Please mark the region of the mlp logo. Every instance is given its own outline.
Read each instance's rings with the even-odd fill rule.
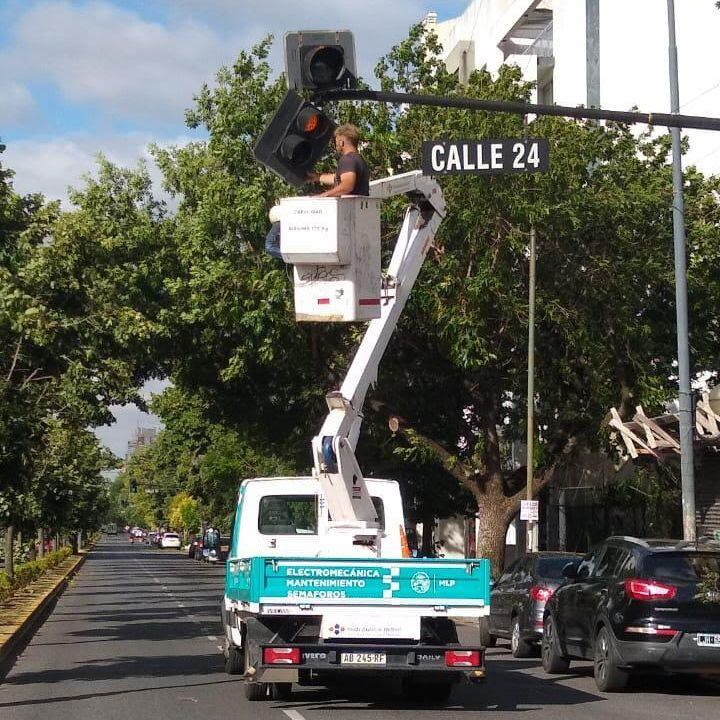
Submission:
[[[411,590],[418,594],[426,594],[430,588],[430,579],[427,573],[423,572],[416,572],[412,577],[410,581]]]

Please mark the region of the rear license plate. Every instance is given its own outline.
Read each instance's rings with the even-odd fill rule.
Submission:
[[[386,665],[386,653],[351,653],[347,652],[341,655],[341,664],[362,665]]]
[[[715,647],[720,648],[720,634],[697,634],[696,639],[697,645],[701,647]]]

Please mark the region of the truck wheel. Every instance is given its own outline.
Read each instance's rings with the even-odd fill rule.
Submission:
[[[489,648],[496,647],[497,636],[491,634],[489,628],[489,619],[486,617],[479,617],[479,641],[482,646]]]
[[[263,701],[268,699],[268,683],[256,682],[249,682],[245,682],[244,690],[245,698],[249,701]]]
[[[520,625],[518,617],[514,617],[511,626],[511,639],[510,644],[513,657],[518,658],[527,658],[532,656],[533,652],[533,648],[532,644],[527,642],[522,638],[521,633]]]
[[[268,699],[269,691],[269,683],[248,681],[248,674],[250,658],[250,652],[243,652],[244,660],[243,664],[245,677],[244,690],[245,698],[250,701],[263,701]],[[248,634],[246,631],[243,636],[245,643],[246,649],[249,650],[248,638]]]
[[[292,695],[292,683],[288,682],[282,682],[278,683],[271,683],[270,688],[270,693],[273,700],[282,701],[290,700]]]
[[[613,641],[610,631],[604,625],[598,632],[595,642],[594,661],[593,666],[595,682],[599,690],[605,692],[615,692],[624,690],[628,685],[629,673],[619,668],[617,662],[617,658]]]
[[[226,674],[235,675],[242,674],[244,670],[244,653],[242,649],[230,644],[226,639],[226,647],[225,670]]]
[[[557,632],[556,623],[551,615],[546,620],[544,626],[544,630],[541,647],[542,665],[546,673],[553,674],[561,674],[567,672],[570,665],[569,659],[561,655]]]

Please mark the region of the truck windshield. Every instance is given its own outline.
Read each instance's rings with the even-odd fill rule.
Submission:
[[[268,535],[312,535],[317,534],[317,495],[269,495],[261,498],[259,509],[258,529],[261,534]]]

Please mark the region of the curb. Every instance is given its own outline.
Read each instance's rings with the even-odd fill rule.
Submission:
[[[70,580],[78,571],[85,561],[89,551],[93,548],[89,546],[77,559],[55,586],[34,601],[33,606],[19,621],[18,625],[9,637],[0,644],[0,679],[2,679],[34,633],[47,617],[48,611],[66,588]]]

